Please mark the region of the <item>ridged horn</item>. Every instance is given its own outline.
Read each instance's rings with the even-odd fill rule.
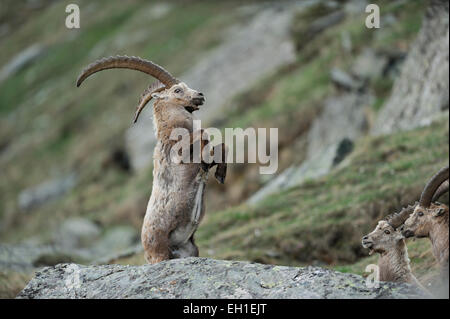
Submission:
[[[158,81],[149,86],[142,94],[139,100],[139,102],[135,115],[133,122],[135,124],[141,112],[147,104],[152,98],[153,93],[162,91],[167,87],[162,83]]]
[[[388,215],[385,219],[391,226],[395,229],[402,225],[414,211],[415,208],[417,204],[417,202],[413,205],[409,205],[406,207],[402,208],[400,212]]]
[[[449,178],[449,167],[447,166],[438,171],[428,182],[425,187],[422,193],[420,198],[419,205],[424,208],[428,208],[430,205],[432,201],[433,196],[437,190],[440,185]]]
[[[432,201],[433,202],[437,201],[443,194],[449,192],[449,180],[446,180],[440,185],[436,191],[433,196]]]
[[[143,72],[154,77],[162,83],[168,88],[180,82],[175,78],[166,70],[162,67],[148,60],[146,60],[138,57],[118,56],[101,59],[87,66],[78,77],[76,85],[78,88],[86,78],[95,73],[103,70],[117,68],[122,68],[131,69]]]

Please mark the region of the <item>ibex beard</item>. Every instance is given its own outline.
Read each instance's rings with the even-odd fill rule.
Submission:
[[[201,148],[207,146],[209,142],[202,131],[195,133],[193,123],[193,114],[205,101],[203,94],[190,88],[184,83],[176,79],[167,71],[153,62],[136,57],[118,56],[100,60],[88,66],[77,79],[77,87],[90,75],[102,70],[116,68],[125,68],[137,70],[155,77],[158,81],[148,87],[142,95],[133,121],[136,122],[142,110],[151,99],[155,99],[153,106],[154,120],[157,142],[154,151],[153,185],[142,228],[141,238],[144,249],[144,257],[150,264],[173,258],[180,258],[200,255],[194,240],[194,235],[205,212],[204,200],[205,188],[208,177],[208,170],[217,165],[215,175],[216,179],[221,183],[225,181],[227,167],[226,160],[226,146],[222,143],[210,149],[210,156],[214,158],[214,154],[220,152],[222,158],[219,164],[215,161],[185,162],[173,161],[171,157],[171,149],[177,141],[170,138],[172,131],[178,128],[185,128],[189,135],[190,146],[200,143]]]

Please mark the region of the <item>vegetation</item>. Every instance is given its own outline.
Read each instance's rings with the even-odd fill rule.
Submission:
[[[439,125],[396,134],[387,137],[366,138],[360,141],[345,166],[325,177],[271,196],[254,208],[243,205],[224,211],[209,215],[199,230],[197,238],[202,251],[209,256],[234,259],[247,259],[268,263],[296,265],[317,261],[333,265],[353,263],[368,253],[360,246],[360,238],[376,225],[377,220],[415,200],[419,197],[424,181],[434,172],[448,162],[448,119],[443,119]],[[424,245],[413,245],[410,249],[414,255],[416,249],[423,250]],[[433,258],[429,253],[426,258]],[[221,232],[217,233],[219,227]]]
[[[30,238],[41,243],[49,242],[54,229],[67,217],[80,216],[96,221],[105,231],[116,224],[130,224],[139,230],[151,188],[152,166],[136,174],[113,163],[113,153],[124,149],[123,135],[130,125],[137,98],[150,82],[144,75],[118,71],[102,74],[81,89],[75,89],[75,80],[81,68],[101,56],[124,54],[147,57],[165,66],[175,74],[181,74],[203,58],[208,51],[221,43],[229,26],[245,21],[245,15],[236,10],[236,2],[184,1],[167,1],[168,13],[159,17],[152,2],[132,0],[124,7],[120,1],[99,1],[94,3],[84,0],[78,2],[82,10],[82,32],[60,27],[66,1],[52,3],[30,12],[14,6],[17,1],[8,1],[8,8],[21,14],[13,16],[17,30],[1,38],[0,65],[4,65],[29,46],[37,42],[45,48],[38,61],[27,65],[0,84],[0,243],[18,243]],[[202,256],[288,265],[318,264],[345,272],[363,274],[367,264],[376,262],[377,256],[369,257],[360,244],[361,237],[372,229],[378,219],[416,199],[429,175],[448,161],[448,117],[431,126],[387,136],[364,138],[358,141],[351,156],[329,175],[271,196],[255,207],[242,204],[216,211],[209,210],[196,235]],[[383,16],[389,16],[396,21],[377,31],[361,28],[365,14],[349,15],[335,26],[316,35],[300,45],[309,22],[331,12],[325,7],[314,7],[297,15],[293,22],[292,35],[299,51],[295,62],[268,75],[246,91],[228,101],[229,111],[217,127],[280,127],[280,170],[303,159],[305,151],[286,148],[291,142],[302,138],[321,109],[324,99],[336,93],[328,72],[334,67],[348,71],[357,56],[367,47],[378,51],[389,50],[405,52],[419,30],[425,1],[385,1],[381,6]],[[78,184],[67,196],[27,212],[20,211],[17,200],[20,191],[72,170],[78,174]],[[252,177],[253,167],[232,170],[228,182],[234,186],[209,191],[207,196],[224,197],[237,188],[239,202],[266,182]],[[427,281],[435,267],[429,244],[425,239],[407,243],[414,271],[422,281]],[[367,111],[370,119],[380,109],[390,93],[394,80],[379,76],[370,79],[367,88],[376,98]],[[13,296],[21,289],[32,275],[0,271],[0,297]],[[143,264],[143,256],[139,254],[116,261],[125,264]],[[342,34],[350,36],[351,48],[344,48]],[[208,199],[207,206],[214,207],[213,199]],[[8,18],[1,12],[0,23]]]

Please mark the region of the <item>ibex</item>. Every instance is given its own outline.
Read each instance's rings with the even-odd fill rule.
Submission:
[[[443,193],[448,192],[449,167],[447,166],[438,171],[427,183],[421,195],[420,200],[415,206],[413,213],[407,217],[401,230],[405,237],[412,237],[421,238],[428,237],[431,241],[433,254],[435,258],[441,266],[442,275],[448,278],[449,246],[449,209],[447,205],[432,201],[439,198]]]
[[[387,216],[384,220],[380,220],[374,230],[370,233],[362,238],[362,246],[369,249],[369,255],[375,252],[381,254],[378,261],[380,281],[404,282],[412,284],[417,286],[426,292],[427,291],[416,278],[411,271],[407,248],[405,242],[404,237],[398,228],[404,222],[397,217],[408,213],[411,214],[415,206],[409,206],[401,210],[400,214],[392,214]]]
[[[89,76],[101,70],[117,68],[123,68],[132,69],[146,73],[156,78],[157,82],[149,86],[141,96],[134,118],[134,123],[145,106],[152,98],[156,99],[153,106],[157,143],[154,150],[153,185],[142,228],[141,238],[147,262],[154,263],[173,258],[181,258],[191,256],[198,256],[199,252],[194,242],[194,234],[205,212],[204,203],[205,186],[210,168],[217,164],[215,176],[220,183],[224,182],[226,174],[226,149],[223,143],[212,148],[214,159],[219,155],[220,160],[206,161],[203,154],[200,163],[190,163],[174,161],[171,155],[171,148],[178,141],[171,138],[171,134],[174,129],[186,129],[189,133],[189,141],[191,148],[196,143],[201,143],[201,151],[210,141],[203,131],[194,133],[193,122],[193,114],[205,100],[203,94],[190,88],[184,83],[178,80],[162,67],[152,62],[138,57],[117,56],[102,59],[93,63],[83,70],[77,81],[77,87]]]

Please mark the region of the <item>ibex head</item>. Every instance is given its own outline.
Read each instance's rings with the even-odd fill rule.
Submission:
[[[399,241],[403,240],[404,238],[400,231],[394,228],[385,221],[381,220],[373,231],[367,235],[362,238],[362,247],[370,249],[369,253],[371,256],[374,252],[383,253],[395,249]]]
[[[434,200],[438,199],[441,195],[449,190],[449,185],[448,181],[449,177],[449,166],[443,168],[432,177],[425,187],[421,195],[420,201],[416,206],[412,215],[406,220],[402,229],[403,235],[406,237],[428,237],[431,230],[434,224],[447,220],[448,221],[449,208],[445,205],[437,202],[433,203]]]
[[[77,80],[78,87],[86,78],[95,73],[106,69],[121,68],[131,69],[143,72],[152,76],[158,80],[147,88],[141,96],[134,118],[134,122],[136,122],[141,112],[147,104],[153,98],[166,101],[169,104],[181,106],[187,111],[191,113],[198,110],[198,106],[203,104],[205,100],[203,94],[196,91],[190,88],[184,83],[174,77],[166,70],[160,66],[150,61],[137,57],[117,56],[101,59],[91,64],[83,70]]]
[[[404,237],[399,228],[412,212],[415,206],[409,206],[402,209],[399,213],[395,213],[387,216],[384,220],[380,220],[377,225],[375,229],[370,233],[362,238],[362,247],[370,249],[369,254],[373,254],[373,252],[382,253],[395,249],[398,243],[404,239]]]
[[[179,105],[185,108],[187,111],[191,113],[199,109],[198,105],[199,106],[203,104],[205,100],[203,94],[199,92],[188,87],[184,82],[179,82],[181,83],[176,84],[170,88],[157,92],[152,93],[150,96],[158,100],[162,100],[169,104]]]

